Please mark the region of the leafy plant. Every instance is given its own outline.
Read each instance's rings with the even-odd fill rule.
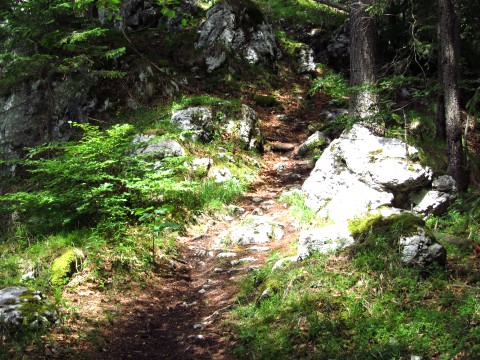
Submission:
[[[336,73],[324,66],[321,67],[322,72],[321,76],[316,78],[313,82],[310,89],[310,94],[313,95],[319,91],[323,91],[324,93],[340,103],[341,104],[345,104],[347,103],[350,90],[347,80],[340,73]]]
[[[154,263],[155,261],[155,239],[161,235],[165,229],[169,228],[174,230],[180,228],[179,224],[166,220],[166,216],[175,208],[171,205],[165,205],[161,207],[156,209],[152,206],[144,209],[135,209],[135,215],[139,216],[139,221],[148,223],[149,230],[152,234],[152,257]]]

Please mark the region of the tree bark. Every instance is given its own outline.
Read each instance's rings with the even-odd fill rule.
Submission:
[[[375,48],[376,38],[376,22],[373,16],[372,16],[365,11],[367,7],[373,4],[375,0],[352,0],[350,4],[350,37],[351,41],[350,50],[350,85],[355,88],[350,97],[350,115],[354,117],[366,118],[378,113],[378,97],[371,88],[376,80],[376,52]]]
[[[439,35],[441,72],[443,92],[445,105],[445,119],[447,143],[448,167],[448,173],[454,178],[457,183],[458,190],[464,190],[468,187],[469,177],[467,166],[466,155],[463,148],[462,140],[461,119],[458,82],[459,75],[458,64],[459,54],[460,32],[458,28],[459,24],[458,7],[454,0],[438,0],[439,19],[440,25]]]

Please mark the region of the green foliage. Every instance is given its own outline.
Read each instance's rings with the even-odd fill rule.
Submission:
[[[478,190],[473,189],[463,195],[454,202],[444,214],[439,216],[430,216],[426,223],[432,228],[435,228],[439,231],[466,239],[470,239],[474,241],[480,241],[480,203]]]
[[[335,10],[330,7],[320,4],[314,1],[306,0],[253,0],[266,15],[275,22],[284,22],[300,28],[306,24],[314,27],[329,30],[333,30],[341,26],[347,15]]]
[[[87,15],[92,4],[91,0],[68,2],[61,0],[48,1],[44,0],[34,0],[23,3],[7,0],[8,5],[1,9],[2,25],[0,32],[0,73],[1,77],[0,86],[0,93],[7,92],[14,85],[26,80],[42,78],[51,78],[56,76],[82,72],[86,70],[105,70],[109,65],[106,61],[113,56],[118,56],[125,52],[125,47],[115,48],[115,42],[107,38],[112,32],[108,27],[102,26],[94,19]],[[94,5],[99,9],[113,12],[118,11],[119,0],[101,0]],[[97,76],[102,76],[103,72],[98,72]]]
[[[319,91],[323,92],[341,104],[345,104],[348,102],[348,98],[350,91],[349,85],[347,81],[344,76],[329,69],[325,66],[321,65],[322,76],[315,78],[311,86],[310,91],[310,95],[313,95]]]
[[[143,172],[140,158],[125,154],[131,142],[132,127],[128,125],[117,125],[104,132],[97,127],[85,124],[72,124],[84,132],[83,137],[77,142],[46,144],[31,150],[23,165],[29,168],[32,176],[25,188],[29,191],[21,191],[7,195],[4,199],[9,202],[13,211],[18,211],[30,219],[38,220],[45,226],[57,227],[61,225],[84,225],[86,221],[94,224],[103,221],[115,222],[126,218],[130,212],[130,205],[139,193],[128,188]]]
[[[216,97],[208,94],[192,96],[183,96],[179,98],[174,100],[172,104],[171,109],[173,111],[190,107],[197,106],[206,106],[214,108],[221,108],[221,110],[227,113],[235,112],[240,110],[241,104],[238,99],[231,99],[227,100]]]
[[[294,218],[300,222],[305,227],[309,227],[318,228],[326,225],[326,220],[318,217],[316,212],[310,208],[305,204],[305,196],[297,191],[291,191],[283,194],[279,199],[281,202],[290,206],[290,212]]]

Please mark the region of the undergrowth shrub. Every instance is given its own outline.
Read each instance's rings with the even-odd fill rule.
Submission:
[[[30,150],[27,157],[22,163],[31,175],[15,192],[8,193],[0,198],[6,206],[4,212],[20,217],[32,233],[48,232],[66,229],[96,226],[111,234],[122,232],[126,222],[134,219],[134,209],[150,207],[160,207],[170,202],[176,209],[166,216],[185,222],[185,214],[203,209],[217,199],[223,202],[228,201],[241,192],[244,187],[241,183],[232,183],[218,184],[206,178],[194,178],[187,164],[188,157],[172,157],[158,161],[136,153],[132,149],[133,126],[129,125],[116,125],[104,131],[95,126],[84,124],[72,124],[83,132],[83,136],[77,141],[46,144]]]

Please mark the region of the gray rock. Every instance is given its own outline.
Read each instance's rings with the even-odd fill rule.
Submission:
[[[432,184],[432,188],[441,192],[450,193],[455,193],[458,191],[457,189],[455,180],[449,175],[443,175],[433,180]]]
[[[215,167],[210,171],[209,176],[209,177],[213,178],[216,183],[220,183],[232,180],[233,176],[231,172],[228,168],[224,167]]]
[[[191,161],[191,167],[192,171],[196,174],[203,175],[207,175],[209,170],[212,163],[212,160],[209,158],[196,158]]]
[[[314,59],[314,55],[313,51],[310,47],[306,45],[302,45],[295,49],[295,54],[297,58],[297,65],[296,72],[299,74],[306,74],[315,72],[316,66]]]
[[[250,216],[245,219],[243,224],[235,226],[229,231],[228,236],[232,244],[244,245],[257,244],[265,244],[274,239],[278,240],[283,237],[283,226],[268,219],[269,218],[258,216]]]
[[[431,214],[438,215],[443,213],[447,209],[449,205],[456,197],[456,195],[443,192],[435,190],[422,190],[417,193],[410,196],[410,201],[414,204],[413,211],[423,215],[427,215]]]
[[[319,131],[317,131],[309,137],[305,142],[301,144],[297,151],[297,156],[301,157],[305,157],[311,155],[320,154],[330,143],[330,141],[326,135]]]
[[[280,58],[280,51],[277,45],[274,33],[272,27],[266,23],[258,9],[251,6],[239,6],[233,7],[229,4],[225,2],[219,2],[207,11],[207,19],[201,26],[199,30],[199,37],[195,45],[196,49],[203,48],[203,61],[209,73],[220,67],[229,58],[238,58],[246,61],[252,64],[261,64],[272,65],[276,59]]]
[[[22,275],[21,280],[22,282],[28,280],[35,279],[35,271],[31,270],[33,271],[30,271]]]
[[[91,78],[69,78],[62,82],[55,82],[49,87],[41,79],[35,82],[19,84],[11,90],[10,94],[4,97],[0,97],[0,145],[5,159],[17,159],[25,154],[24,148],[33,147],[46,140],[62,141],[68,139],[73,133],[72,127],[67,123],[70,119],[79,122],[85,122],[94,111],[99,109],[99,102],[89,93],[95,84],[95,80]],[[16,167],[14,166],[10,169],[5,169],[15,175]]]
[[[176,111],[172,114],[171,121],[174,124],[180,129],[186,131],[192,131],[196,134],[193,137],[194,140],[209,141],[212,139],[215,128],[211,109],[203,107],[193,107]]]
[[[399,239],[399,244],[401,259],[402,263],[407,266],[420,267],[425,267],[435,262],[442,266],[445,266],[446,260],[446,251],[440,244],[436,243],[433,237],[426,233],[424,229],[419,228],[418,233],[411,236],[404,236]]]
[[[253,109],[248,106],[243,104],[241,107],[241,111],[237,119],[230,119],[224,127],[224,131],[233,139],[237,140],[244,149],[254,149],[259,151],[263,151],[264,141],[262,133],[259,125],[258,114]]]
[[[418,213],[425,215],[433,214],[436,215],[442,214],[448,207],[451,202],[457,198],[458,194],[455,181],[450,175],[443,175],[433,180],[432,185],[433,190],[423,189],[410,195],[409,199],[414,206],[413,210]]]
[[[304,259],[314,252],[318,252],[323,254],[338,251],[354,244],[354,238],[350,235],[347,222],[342,222],[340,223],[334,224],[321,228],[310,230],[303,230],[300,235],[297,258],[300,259]]]
[[[154,135],[147,135],[141,134],[135,136],[132,140],[133,152],[134,154],[143,155],[147,155],[154,158],[161,159],[166,157],[185,156],[185,151],[181,145],[175,140],[171,139],[155,140],[158,138]]]
[[[283,163],[275,163],[273,166],[273,170],[278,173],[280,173],[284,172],[286,167],[285,166]]]
[[[38,328],[52,324],[57,320],[56,313],[53,308],[46,309],[41,292],[37,291],[33,292],[22,286],[12,286],[0,290],[0,329],[17,327],[24,325],[33,328]],[[28,307],[24,306],[28,303]]]
[[[223,252],[218,254],[217,253],[217,258],[228,258],[237,257],[237,253],[233,252]]]
[[[396,204],[403,198],[416,189],[421,189],[431,181],[432,173],[431,169],[412,162],[408,157],[418,152],[415,148],[406,145],[401,140],[376,136],[366,127],[356,124],[350,130],[343,133],[339,138],[332,142],[322,154],[310,176],[303,185],[302,189],[306,195],[306,204],[319,213],[320,216],[326,217],[336,222],[349,219],[382,206],[391,206],[395,203],[396,207],[410,208],[410,204]]]
[[[329,65],[336,69],[348,68],[350,57],[350,40],[349,33],[350,29],[349,25],[349,21],[346,21],[344,25],[339,29],[333,32],[329,41],[326,48],[326,54],[328,61]]]

